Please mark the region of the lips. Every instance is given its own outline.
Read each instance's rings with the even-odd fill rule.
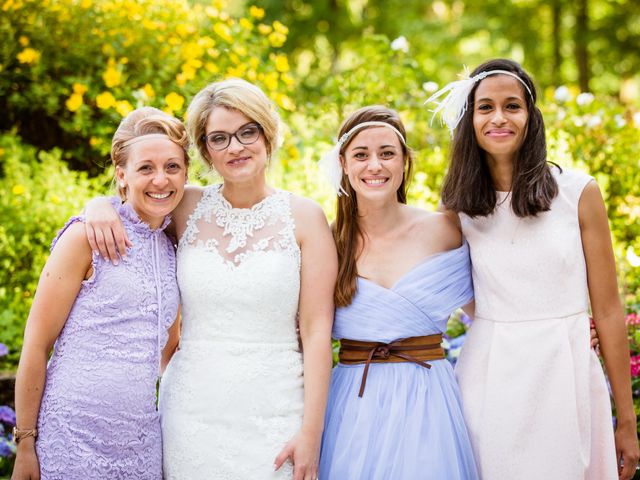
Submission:
[[[512,130],[508,129],[491,129],[485,133],[485,136],[487,136],[495,138],[500,138],[507,137],[511,136],[515,134]]]
[[[245,164],[250,158],[251,157],[246,156],[245,157],[241,157],[235,158],[227,162],[227,165],[232,166],[237,166]]]
[[[159,200],[163,200],[171,196],[174,192],[157,193],[147,192],[146,195],[154,199]]]
[[[373,186],[382,185],[386,183],[389,179],[387,178],[366,178],[362,180],[362,181],[368,185]]]

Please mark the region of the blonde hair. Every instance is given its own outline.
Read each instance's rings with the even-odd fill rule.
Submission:
[[[211,166],[210,158],[204,137],[206,133],[206,125],[211,112],[217,107],[235,110],[243,114],[260,125],[264,134],[268,157],[279,147],[280,133],[280,119],[274,103],[270,100],[260,88],[244,80],[232,78],[218,82],[211,83],[198,92],[189,105],[186,116],[186,124],[190,137],[198,152],[207,165]]]
[[[142,107],[133,111],[122,120],[113,136],[111,152],[111,158],[113,166],[126,167],[131,141],[139,137],[151,134],[162,134],[181,147],[184,153],[185,166],[189,165],[189,140],[185,126],[181,121],[156,108],[150,107]],[[126,200],[126,191],[117,184],[117,191],[122,200]]]

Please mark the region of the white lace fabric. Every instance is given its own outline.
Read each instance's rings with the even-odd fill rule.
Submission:
[[[173,357],[162,380],[160,391],[160,408],[163,430],[165,479],[205,479],[291,478],[290,465],[274,473],[273,462],[281,449],[300,428],[303,406],[302,358],[298,347],[296,324],[300,283],[300,251],[295,238],[295,226],[291,212],[289,192],[277,191],[249,209],[233,209],[222,195],[218,185],[207,188],[190,217],[178,248],[178,281],[181,293],[183,318],[180,349]]]

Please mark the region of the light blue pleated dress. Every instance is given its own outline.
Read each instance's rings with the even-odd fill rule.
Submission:
[[[321,454],[319,474],[321,480],[413,480],[424,479],[447,480],[475,480],[478,475],[462,411],[459,390],[449,360],[430,360],[431,370],[413,363],[374,363],[370,365],[363,398],[358,396],[364,365],[336,365],[332,375]],[[448,318],[454,310],[472,300],[473,296],[468,246],[465,242],[461,247],[428,257],[409,271],[390,290],[363,278],[358,278],[357,292],[351,305],[337,309],[333,330],[333,338],[387,343],[397,339],[441,333],[445,331]]]

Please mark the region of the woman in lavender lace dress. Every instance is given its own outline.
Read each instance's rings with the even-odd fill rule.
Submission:
[[[134,111],[122,121],[113,138],[112,153],[120,195],[124,202],[112,201],[134,245],[118,267],[92,253],[81,223],[72,218],[54,240],[51,254],[43,270],[27,323],[16,385],[17,440],[18,448],[13,479],[155,479],[162,479],[162,448],[159,417],[155,406],[156,382],[163,352],[173,352],[177,338],[171,327],[177,315],[179,296],[176,280],[174,247],[163,231],[168,222],[167,216],[182,199],[188,164],[188,138],[181,122],[152,107]],[[53,346],[53,354],[47,367],[47,358]]]

